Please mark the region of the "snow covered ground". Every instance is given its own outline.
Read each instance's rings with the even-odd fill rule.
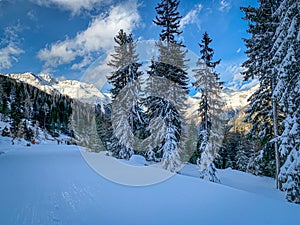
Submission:
[[[257,225],[261,224],[282,225],[287,225],[299,224],[300,206],[288,203],[284,199],[282,194],[274,189],[273,180],[265,177],[257,177],[230,169],[218,171],[223,184],[217,184],[198,179],[192,176],[197,176],[197,171],[191,164],[182,169],[181,174],[176,174],[163,182],[146,186],[128,186],[112,182],[97,173],[87,164],[78,147],[67,145],[58,145],[50,142],[28,147],[22,143],[12,146],[8,139],[0,137],[0,151],[5,153],[0,154],[0,225],[18,225],[27,224],[34,225],[43,224],[47,225],[66,224],[82,225],[110,224],[147,224],[188,224]],[[155,170],[159,174],[159,169],[144,165],[143,159],[134,158],[131,163],[136,166],[140,165],[151,173]]]

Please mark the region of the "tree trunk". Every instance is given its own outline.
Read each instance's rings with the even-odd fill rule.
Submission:
[[[282,184],[280,180],[279,181],[280,165],[280,156],[279,152],[277,139],[278,137],[278,123],[277,108],[276,101],[274,96],[272,96],[272,102],[273,120],[274,138],[275,140],[274,145],[275,151],[276,169],[275,177],[276,181],[276,188],[281,190],[282,188]],[[272,77],[272,92],[274,91],[275,87],[275,79],[276,78]]]

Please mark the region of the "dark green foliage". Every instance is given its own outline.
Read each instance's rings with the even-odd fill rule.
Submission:
[[[237,169],[236,154],[237,156],[238,147],[241,142],[242,137],[241,134],[240,134],[227,131],[226,130],[222,146],[219,151],[217,156],[215,160],[215,164],[217,168],[222,169],[224,169],[230,167],[233,169]]]
[[[0,75],[0,81],[2,89],[0,91],[0,113],[4,115],[10,121],[11,127],[11,131],[13,138],[22,137],[29,141],[33,138],[33,132],[30,127],[34,125],[37,122],[52,135],[56,136],[60,133],[69,134],[73,133],[69,130],[70,116],[72,112],[71,99],[65,96],[56,94],[50,95],[33,86],[15,80],[3,75]]]
[[[186,52],[185,47],[180,41],[176,40],[182,32],[180,29],[180,17],[178,10],[179,0],[162,0],[155,9],[157,14],[153,22],[162,29],[159,35],[159,40],[156,44],[159,51],[159,55],[157,60],[152,59],[149,72],[148,70],[149,77],[147,81],[147,86],[146,91],[148,95],[146,100],[148,121],[154,121],[156,117],[163,120],[166,126],[166,134],[163,141],[154,150],[150,144],[146,158],[156,160],[155,156],[162,156],[164,167],[172,171],[174,170],[179,161],[178,146],[179,140],[182,135],[182,114],[185,107],[185,103],[188,92],[188,80],[186,69],[185,60]],[[163,128],[157,123],[152,124],[150,129],[158,130]],[[167,95],[173,98],[174,102],[173,103],[163,98]],[[172,82],[163,87],[163,83],[169,83],[162,79],[160,83],[159,82],[160,78],[164,78]],[[173,83],[179,87],[175,90],[170,90]]]
[[[201,38],[201,43],[199,43],[200,51],[200,58],[197,63],[197,65],[202,64],[200,63],[205,63],[208,68],[215,68],[221,61],[222,60],[213,61],[214,50],[209,46],[212,41],[212,40],[209,36],[207,32],[206,31],[203,35],[202,40]]]
[[[258,89],[249,99],[249,107],[246,111],[247,115],[245,121],[253,125],[248,134],[248,138],[260,139],[261,149],[259,170],[268,175],[274,175],[276,179],[276,186],[280,189],[280,183],[278,179],[280,164],[280,158],[278,150],[278,143],[277,141],[278,135],[282,129],[282,109],[278,103],[274,98],[274,94],[275,88],[278,82],[278,74],[276,65],[272,61],[272,52],[274,45],[273,39],[276,32],[276,28],[279,22],[278,18],[274,13],[278,8],[282,0],[259,0],[259,7],[247,7],[241,8],[245,15],[245,20],[248,20],[249,24],[249,29],[246,31],[251,35],[249,39],[244,39],[247,49],[246,53],[248,58],[242,65],[246,70],[242,73],[245,80],[253,78],[258,78],[260,85]],[[274,164],[276,165],[273,172],[270,171]]]
[[[111,151],[112,151],[111,146],[111,141],[113,137],[112,125],[111,124],[110,118],[111,108],[110,104],[104,106],[104,110],[100,108],[102,107],[99,105],[96,106],[96,116],[95,120],[96,120],[97,131],[104,147],[106,150]]]
[[[107,116],[115,118],[106,118],[102,115],[98,116],[98,123],[102,124],[111,125],[111,127],[107,127],[106,131],[99,127],[102,139],[107,143],[106,148],[112,151],[114,156],[121,158],[129,158],[133,152],[133,146],[130,146],[130,131],[126,130],[128,127],[124,125],[129,123],[129,128],[134,133],[139,130],[144,126],[144,122],[142,110],[140,106],[141,84],[141,79],[139,79],[142,73],[139,69],[141,65],[138,61],[138,56],[135,49],[136,43],[133,41],[132,34],[127,34],[121,29],[114,39],[115,43],[114,52],[111,56],[112,60],[107,64],[114,69],[108,79],[109,83],[113,86],[110,91],[112,95],[112,105],[110,109],[113,113]],[[126,109],[122,108],[123,104],[116,110],[117,105],[125,101],[130,101],[130,108]],[[114,122],[121,122],[124,126],[116,126]],[[128,118],[124,117],[125,111],[129,112]],[[114,129],[118,129],[118,136],[115,135]],[[105,140],[109,136],[110,140]],[[129,87],[126,90],[125,87]]]
[[[138,77],[142,75],[142,73],[138,71],[141,64],[138,63],[138,56],[135,51],[136,44],[132,38],[132,34],[128,35],[121,29],[114,39],[116,44],[114,48],[115,52],[111,54],[112,60],[108,64],[108,66],[112,67],[114,70],[111,75],[107,77],[109,83],[114,87],[110,90],[112,97],[114,100],[119,93],[128,83],[138,79]]]
[[[29,127],[28,126],[26,121],[25,119],[22,125],[23,125],[22,129],[23,127],[23,138],[28,141],[31,142],[32,142],[32,141],[34,138],[34,134],[33,130]]]
[[[152,21],[158,26],[162,27],[162,30],[160,34],[160,39],[161,41],[165,41],[168,43],[174,43],[175,41],[175,35],[179,35],[183,32],[179,30],[180,26],[180,19],[182,18],[177,10],[178,6],[180,2],[177,0],[162,0],[157,6],[155,9],[157,13],[156,19]]]

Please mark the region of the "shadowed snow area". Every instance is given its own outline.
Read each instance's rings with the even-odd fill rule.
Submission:
[[[64,224],[80,225],[97,224],[172,224],[198,224],[247,225],[284,224],[295,225],[299,223],[300,206],[288,203],[281,198],[265,197],[267,190],[271,191],[272,179],[258,177],[228,169],[219,172],[221,180],[228,186],[212,183],[189,176],[175,174],[165,181],[152,185],[137,187],[118,184],[108,180],[97,173],[85,162],[78,147],[74,146],[60,145],[48,143],[28,147],[21,145],[12,145],[3,141],[1,145],[0,166],[0,224],[20,225],[24,224],[45,224],[49,225]],[[254,182],[262,187],[267,186],[263,189],[257,188],[256,193],[251,193],[246,191],[249,185]],[[153,168],[149,166],[142,166],[151,173],[159,176],[162,171],[158,168]],[[132,158],[132,169],[143,163],[142,158]],[[112,168],[113,164],[106,165],[117,173],[116,168]],[[85,152],[86,155],[93,154]]]
[[[283,201],[285,201],[285,193],[280,191],[275,188],[275,182],[273,178],[262,176],[256,176],[251,174],[236,170],[232,170],[230,167],[226,169],[220,170],[217,172],[222,184],[233,188],[250,192]],[[196,165],[190,164],[189,163],[184,166],[180,172],[183,175],[195,177],[200,177],[199,172]]]

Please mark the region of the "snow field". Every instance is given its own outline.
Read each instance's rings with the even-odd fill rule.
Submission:
[[[52,143],[48,143],[26,147],[21,144],[12,146],[4,143],[1,138],[1,152],[3,148],[5,153],[0,155],[0,225],[13,224],[19,225],[26,224],[86,224],[186,224],[220,224],[224,225],[239,224],[243,225],[288,224],[299,224],[300,206],[288,203],[279,198],[275,199],[268,197],[257,188],[255,193],[251,193],[241,186],[254,182],[263,186],[268,183],[264,190],[267,191],[273,180],[262,179],[232,170],[219,171],[221,180],[228,184],[231,183],[234,188],[209,182],[193,177],[175,174],[165,181],[151,185],[138,187],[119,184],[111,181],[96,173],[86,162],[81,154],[82,150],[75,146],[59,145]],[[142,164],[142,159],[133,158],[130,162],[132,168]],[[156,174],[151,170],[156,170],[157,176],[161,173],[160,169],[142,165],[149,173]],[[242,190],[237,190],[239,184]],[[84,154],[95,154],[86,152]]]

